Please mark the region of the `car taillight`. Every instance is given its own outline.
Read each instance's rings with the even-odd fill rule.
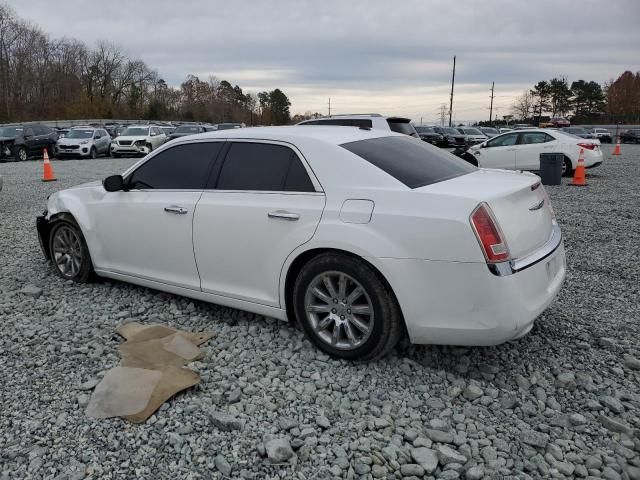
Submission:
[[[510,259],[510,253],[503,235],[498,225],[493,216],[489,207],[486,203],[482,203],[472,213],[470,219],[474,232],[483,251],[485,257],[488,263],[492,263],[504,261]]]
[[[590,143],[578,143],[577,145],[580,147],[590,150],[594,150],[597,146],[596,144]]]

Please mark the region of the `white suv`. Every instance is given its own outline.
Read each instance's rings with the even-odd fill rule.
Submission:
[[[146,155],[166,142],[167,136],[160,127],[152,125],[129,125],[119,136],[112,140],[111,147],[111,155],[116,158],[123,155]]]
[[[379,114],[346,114],[344,115],[335,115],[301,122],[296,125],[326,125],[349,126],[379,130],[384,130],[398,132],[418,138],[420,137],[411,123],[411,119],[400,117],[384,117]]]

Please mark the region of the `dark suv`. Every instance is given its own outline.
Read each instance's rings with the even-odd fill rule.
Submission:
[[[620,134],[620,139],[622,143],[640,143],[640,129],[630,129]]]
[[[54,158],[54,147],[58,138],[58,134],[52,129],[43,125],[37,124],[27,124],[23,125],[17,125],[0,127],[0,161],[14,160],[19,161],[24,161],[31,157],[35,157],[42,158],[44,150],[47,150],[49,158]]]

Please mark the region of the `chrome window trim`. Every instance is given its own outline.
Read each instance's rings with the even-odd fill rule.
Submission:
[[[540,262],[555,252],[562,242],[562,235],[559,226],[554,222],[550,236],[543,246],[526,256],[516,259],[492,264],[488,264],[489,269],[495,276],[506,276],[511,275],[530,267]]]

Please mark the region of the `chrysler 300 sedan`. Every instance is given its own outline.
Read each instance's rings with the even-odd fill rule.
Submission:
[[[527,173],[479,169],[425,142],[393,132],[352,127],[282,127],[229,130],[186,137],[167,143],[121,174],[54,193],[37,224],[42,248],[60,277],[80,282],[89,281],[93,274],[296,322],[315,345],[332,356],[352,359],[374,359],[390,351],[403,334],[420,344],[495,345],[525,335],[557,294],[565,277],[565,254],[561,235],[546,193],[537,176]]]

